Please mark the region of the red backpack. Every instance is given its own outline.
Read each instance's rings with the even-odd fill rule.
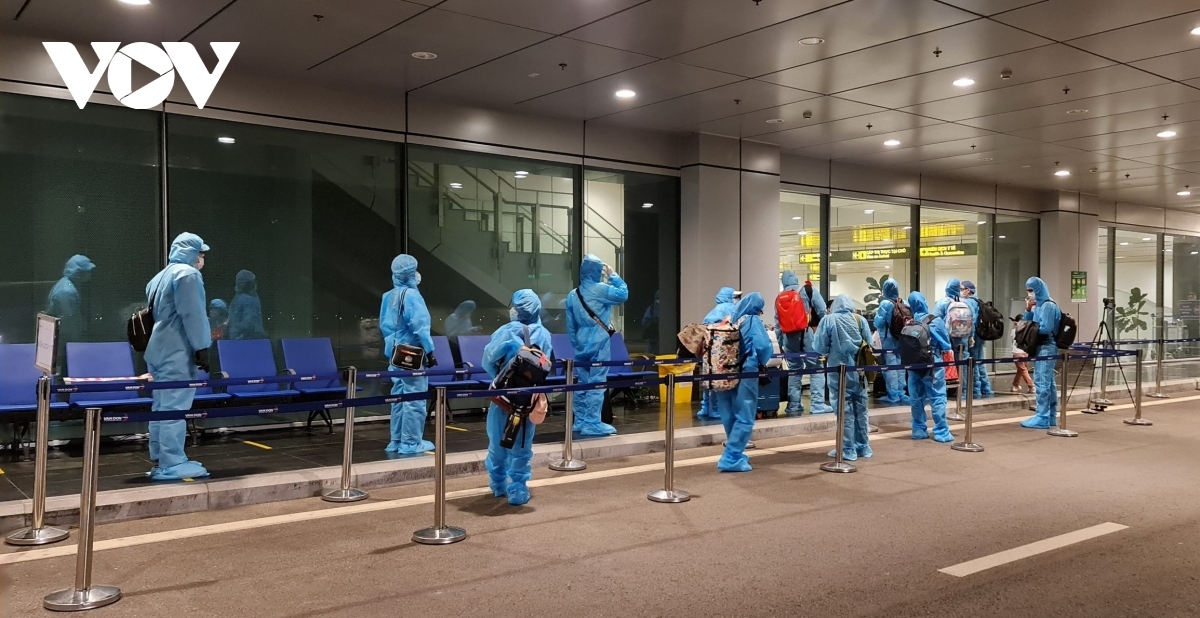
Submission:
[[[785,290],[777,296],[775,303],[775,310],[783,334],[790,334],[807,330],[809,323],[809,317],[807,309],[798,291],[792,290]]]

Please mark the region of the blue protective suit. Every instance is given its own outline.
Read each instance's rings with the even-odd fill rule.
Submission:
[[[235,277],[235,293],[229,309],[228,339],[235,340],[266,339],[267,335],[263,322],[261,302],[257,292],[256,276],[250,270],[240,270]]]
[[[391,265],[393,288],[383,296],[379,321],[381,332],[384,337],[384,357],[390,359],[396,344],[419,346],[428,354],[433,354],[434,347],[430,332],[431,320],[426,304],[418,289],[417,259],[402,253],[394,259]],[[385,452],[403,455],[415,455],[434,449],[434,444],[423,439],[427,406],[425,400],[394,403],[391,407],[391,437]],[[393,378],[392,395],[428,392],[428,377],[415,377]],[[400,301],[402,296],[404,301],[402,314]],[[389,365],[389,369],[394,371],[400,368]]]
[[[532,445],[536,426],[527,420],[523,421],[513,448],[505,449],[500,444],[509,414],[493,403],[489,407],[487,418],[488,454],[485,462],[493,495],[497,497],[507,496],[509,504],[520,505],[527,503],[530,498],[527,483],[531,476]],[[533,290],[523,289],[513,294],[512,303],[516,319],[496,330],[484,351],[483,366],[493,379],[516,354],[524,343],[524,330],[528,327],[530,343],[537,346],[548,356],[553,354],[551,334],[540,323],[541,302]]]
[[[718,292],[715,299],[717,305],[703,318],[703,324],[715,324],[730,317],[736,309],[736,305],[733,301],[735,290],[730,287],[723,287]],[[705,387],[702,391],[702,399],[701,408],[697,415],[699,419],[719,420],[720,416],[717,410],[715,400],[715,393]]]
[[[994,394],[986,365],[976,363],[972,391],[975,398],[993,397]],[[973,331],[977,331],[980,315],[980,300],[974,296],[973,288],[964,283],[964,288],[972,290],[971,295],[964,296],[964,301],[971,309],[974,315],[973,326]],[[972,343],[968,349],[968,357],[978,361],[984,358],[984,353],[986,342],[973,334]]]
[[[471,335],[479,329],[472,324],[472,315],[477,306],[475,302],[471,300],[466,300],[461,303],[452,314],[445,319],[444,326],[445,335],[452,337],[456,337],[466,335]]]
[[[584,257],[580,269],[580,284],[576,291],[571,291],[566,300],[566,312],[567,332],[575,352],[575,363],[611,361],[611,349],[610,338],[606,330],[591,318],[580,302],[580,295],[597,317],[606,324],[610,324],[612,307],[627,302],[629,291],[627,285],[615,271],[610,275],[607,283],[602,282],[603,262],[595,255],[589,254]],[[576,393],[575,397],[573,430],[583,436],[604,436],[616,433],[616,428],[600,421],[605,391],[595,390]],[[575,371],[577,383],[601,383],[607,381],[609,367],[585,368],[576,366]]]
[[[835,299],[829,314],[821,322],[816,333],[814,346],[816,351],[827,356],[827,366],[832,367],[857,365],[857,354],[862,342],[871,342],[871,334],[866,319],[855,314],[853,302],[848,295],[842,294]],[[832,394],[835,405],[841,397],[846,397],[843,425],[843,459],[854,461],[860,455],[870,458],[871,452],[868,443],[869,432],[867,406],[867,391],[863,384],[863,374],[854,372],[847,375],[845,393],[838,392],[835,385]]]
[[[81,304],[81,298],[78,285],[90,280],[96,265],[86,256],[76,254],[68,259],[64,267],[62,278],[54,285],[48,296],[46,313],[60,319],[59,329],[59,340],[64,343],[68,341],[79,341],[83,339],[86,323]]]
[[[925,403],[929,403],[934,421],[933,438],[939,442],[949,442],[954,438],[949,429],[946,417],[947,400],[944,367],[908,371],[908,382],[912,419],[912,439],[925,439],[929,437],[926,424]],[[938,316],[930,323],[931,345],[935,361],[940,361],[941,354],[950,349],[951,343],[945,322]],[[924,295],[914,290],[907,299],[915,321],[922,321],[930,314]]]
[[[814,311],[819,318],[827,314],[826,302],[817,288],[813,287],[811,305],[806,290],[803,290],[795,271],[787,270],[782,273],[781,282],[785,291],[797,291],[810,315]],[[775,331],[780,338],[780,347],[785,354],[809,352],[816,353],[813,343],[816,327],[810,323],[809,330],[784,336],[780,327],[778,316],[776,316]],[[812,415],[832,412],[833,408],[825,402],[826,382],[826,374],[810,374],[810,401]],[[785,411],[788,416],[797,416],[803,413],[802,390],[802,375],[788,376],[788,402]],[[814,368],[822,366],[817,358],[805,358],[802,364],[804,368]],[[789,366],[796,367],[795,363],[790,361]]]
[[[740,379],[737,388],[716,393],[716,402],[727,437],[725,449],[717,464],[718,470],[728,472],[744,472],[752,469],[744,450],[751,437],[757,412],[759,386],[757,378]],[[770,360],[773,354],[773,346],[761,318],[765,303],[761,294],[752,291],[740,301],[731,317],[734,323],[740,322],[742,373],[756,372]]]
[[[882,299],[875,314],[874,321],[875,330],[879,333],[881,345],[884,352],[882,360],[884,364],[896,366],[901,364],[898,352],[899,343],[891,332],[891,323],[895,304],[899,299],[900,294],[898,285],[895,280],[890,278],[882,284]],[[905,372],[901,370],[884,371],[884,378],[887,392],[887,396],[882,401],[895,404],[909,404],[909,399],[905,392]]]
[[[1057,334],[1062,313],[1056,302],[1050,297],[1048,289],[1044,282],[1038,277],[1030,277],[1026,283],[1027,289],[1032,289],[1036,304],[1033,311],[1027,311],[1024,315],[1024,320],[1037,322],[1039,326],[1039,343],[1036,354],[1037,357],[1058,355],[1058,350],[1054,338]],[[1024,427],[1031,428],[1049,428],[1057,425],[1058,398],[1055,382],[1055,360],[1034,361],[1033,379],[1036,390],[1036,414],[1020,424]]]
[[[200,237],[190,233],[182,233],[174,239],[169,255],[169,264],[148,282],[145,289],[148,302],[153,301],[155,322],[144,357],[153,379],[158,382],[191,380],[196,378],[195,352],[208,349],[211,344],[211,332],[207,312],[208,307],[203,279],[196,267],[200,253],[209,250]],[[209,472],[198,462],[188,460],[184,451],[187,435],[187,425],[185,419],[149,422],[149,442],[150,458],[155,464],[150,473],[152,480],[175,480],[208,476]],[[173,389],[152,391],[154,411],[174,411],[191,409],[196,389]]]
[[[947,282],[945,289],[946,296],[937,302],[932,313],[945,322],[949,306],[954,301],[961,300],[961,283],[959,279],[953,278]],[[965,351],[969,346],[970,340],[974,333],[972,328],[972,335],[967,337],[951,337],[951,349],[956,360],[962,360],[968,357]],[[978,319],[976,314],[973,319]]]

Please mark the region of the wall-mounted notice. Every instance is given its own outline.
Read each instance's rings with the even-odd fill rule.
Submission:
[[[45,374],[49,375],[55,372],[57,345],[59,330],[59,318],[44,314],[37,314],[35,367]]]

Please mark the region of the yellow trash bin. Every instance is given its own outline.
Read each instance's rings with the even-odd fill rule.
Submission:
[[[696,366],[694,362],[685,364],[670,364],[658,365],[659,377],[664,379],[669,375],[675,375],[676,377],[693,375]],[[675,384],[675,406],[686,405],[691,406],[693,387],[693,382],[685,382]],[[667,387],[665,383],[659,385],[659,394],[660,400],[664,405],[667,400]],[[658,355],[656,360],[677,360],[677,355]]]

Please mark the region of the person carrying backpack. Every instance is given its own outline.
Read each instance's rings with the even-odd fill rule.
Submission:
[[[908,382],[912,419],[912,438],[917,441],[930,437],[926,423],[925,403],[929,402],[934,422],[933,439],[939,442],[949,442],[953,440],[946,418],[947,399],[944,367],[908,370]],[[940,361],[942,353],[950,349],[951,341],[947,327],[942,319],[930,313],[924,294],[914,290],[908,297],[908,306],[912,309],[913,317],[902,333],[901,350],[911,349],[911,340],[920,339],[923,347],[921,361]],[[906,364],[918,361],[911,358],[904,358]]]
[[[490,403],[487,416],[488,453],[485,462],[489,475],[489,485],[495,497],[507,497],[509,504],[517,506],[527,503],[530,498],[527,483],[531,476],[532,447],[535,425],[527,418],[523,420],[512,448],[505,448],[500,444],[510,414],[495,403]],[[483,365],[489,376],[494,380],[502,369],[512,360],[526,343],[525,338],[527,331],[529,344],[538,347],[548,358],[553,354],[551,334],[540,324],[541,303],[536,293],[529,289],[522,289],[513,294],[511,303],[510,322],[497,329],[484,350]]]
[[[1058,334],[1062,314],[1056,302],[1050,297],[1048,289],[1043,280],[1038,277],[1031,277],[1026,281],[1027,295],[1025,320],[1037,322],[1039,335],[1036,357],[1058,355],[1058,347],[1055,339]],[[1020,424],[1027,428],[1046,429],[1057,425],[1057,411],[1058,405],[1055,381],[1055,360],[1034,360],[1034,383],[1036,390],[1036,414]]]
[[[871,334],[866,320],[854,313],[853,301],[843,293],[835,299],[829,315],[821,321],[815,336],[814,346],[817,351],[827,356],[828,367],[856,366],[859,349],[864,342],[870,342]],[[872,454],[868,441],[867,393],[862,380],[862,374],[856,373],[847,376],[845,392],[839,392],[835,387],[832,398],[833,402],[838,402],[840,397],[845,397],[845,415],[843,421],[843,442],[842,455],[844,460],[853,461],[859,457],[870,458]],[[828,456],[835,457],[837,452],[831,451]]]
[[[826,303],[818,290],[807,281],[802,290],[798,277],[794,271],[788,269],[782,273],[781,280],[784,290],[777,296],[775,306],[775,330],[781,348],[785,354],[813,352],[813,339],[818,321],[827,314]],[[810,381],[811,414],[831,413],[833,408],[825,402],[826,374],[811,374]],[[802,375],[788,376],[788,402],[785,412],[788,416],[798,416],[803,413],[802,390]],[[806,358],[800,363],[789,362],[789,366],[801,365],[806,368],[821,367],[817,358]]]
[[[715,393],[716,401],[727,436],[724,452],[717,463],[718,470],[725,472],[743,472],[753,470],[744,451],[751,437],[756,417],[760,381],[752,378],[740,380],[736,388]],[[741,373],[751,373],[759,371],[772,357],[774,349],[761,318],[766,303],[761,294],[752,291],[740,301],[731,318],[732,323],[738,325],[742,360]]]
[[[729,318],[736,309],[736,305],[733,300],[735,291],[732,287],[723,287],[718,292],[715,299],[716,305],[704,318],[702,322],[705,325],[715,324]],[[721,420],[715,404],[715,394],[712,390],[705,388],[702,392],[701,407],[696,417],[703,420]]]
[[[984,350],[986,342],[979,335],[979,322],[981,315],[982,304],[976,296],[976,285],[970,281],[963,281],[961,285],[961,292],[964,300],[970,307],[975,317],[973,334],[968,351],[968,357],[978,361],[984,358]],[[989,398],[994,397],[992,385],[985,365],[977,363],[975,367],[975,373],[973,383],[973,397],[978,398]]]
[[[932,313],[943,321],[947,329],[950,339],[952,352],[956,361],[960,361],[968,357],[965,350],[969,347],[969,343],[974,334],[974,326],[978,315],[961,299],[961,291],[962,287],[959,279],[953,278],[947,282],[945,289],[946,296],[937,302]]]
[[[899,344],[898,336],[905,322],[905,312],[911,317],[911,310],[899,298],[900,293],[898,285],[895,280],[890,278],[882,284],[882,298],[874,318],[874,323],[883,351],[883,363],[889,365],[899,365],[900,361],[897,351]],[[905,392],[905,374],[903,369],[884,371],[887,396],[880,401],[895,404],[909,404],[909,399]]]

